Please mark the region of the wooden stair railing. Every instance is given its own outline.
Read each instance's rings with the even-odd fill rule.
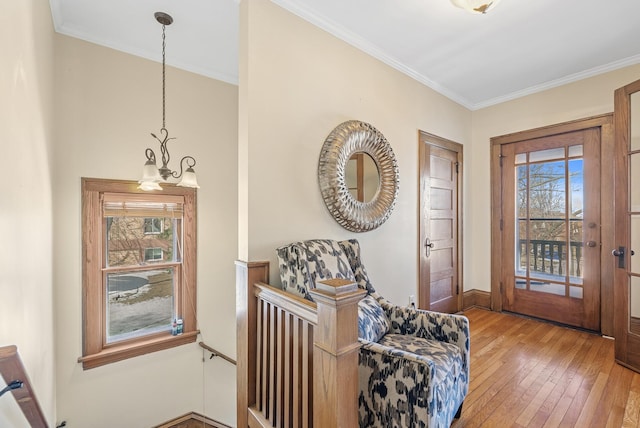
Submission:
[[[21,386],[10,390],[28,422],[32,428],[49,428],[41,408],[37,400],[23,364],[19,356],[16,346],[12,345],[10,346],[0,347],[0,374],[8,386],[15,381],[21,382]]]
[[[269,266],[267,262],[238,262],[236,264],[236,292],[238,333],[237,342],[237,375],[238,427],[352,427],[358,425],[358,351],[360,346],[357,337],[357,303],[366,293],[350,281],[332,280],[321,283],[311,293],[316,303],[298,297],[267,284]]]
[[[198,345],[211,353],[211,355],[209,359],[211,359],[215,357],[219,357],[234,365],[238,364],[235,360],[221,352],[211,347],[205,343],[201,341],[198,344]]]

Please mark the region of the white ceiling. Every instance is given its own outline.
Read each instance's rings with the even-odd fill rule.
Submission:
[[[486,15],[473,15],[455,7],[447,0],[272,0],[272,1],[401,71],[470,109],[480,108],[601,73],[640,62],[640,0],[504,0]],[[167,28],[167,64],[237,85],[239,0],[50,0],[56,31],[71,36],[157,61],[161,61],[161,28],[152,15],[158,10],[173,15],[174,23]]]

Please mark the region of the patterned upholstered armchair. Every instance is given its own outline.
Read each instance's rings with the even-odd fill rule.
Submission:
[[[359,304],[358,327],[361,346],[359,360],[359,427],[449,427],[455,417],[459,417],[464,399],[468,391],[469,373],[469,324],[466,317],[395,306],[376,293],[360,260],[360,249],[358,241],[309,240],[288,245],[277,249],[280,272],[283,289],[311,300],[308,290],[314,288],[316,281],[334,278],[351,279],[368,292]]]

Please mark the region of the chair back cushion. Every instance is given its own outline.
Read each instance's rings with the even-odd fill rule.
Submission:
[[[355,239],[340,241],[339,244],[343,250],[347,258],[355,277],[357,283],[359,287],[366,290],[368,294],[374,294],[376,291],[370,281],[364,265],[362,263],[360,255],[360,247],[359,242]]]
[[[276,250],[278,258],[281,281],[283,290],[299,295],[309,300],[313,300],[308,291],[315,288],[316,281],[339,278],[356,281],[348,259],[343,249],[337,241],[325,239],[317,239],[297,242],[281,247]]]
[[[390,322],[385,312],[376,299],[370,295],[366,295],[358,304],[358,338],[364,340],[371,342],[377,342],[390,330]]]

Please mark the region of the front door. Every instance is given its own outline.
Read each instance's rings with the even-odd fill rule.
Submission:
[[[591,128],[501,145],[502,227],[502,273],[501,277],[502,309],[592,330],[600,329],[600,129]]]
[[[615,344],[616,360],[622,364],[640,372],[640,257],[634,254],[640,249],[640,80],[616,90],[615,95],[616,160],[615,169],[616,190],[615,199],[615,247],[606,250],[615,261],[615,291],[614,295],[615,319]]]
[[[441,312],[454,313],[462,309],[462,297],[461,268],[459,237],[460,196],[462,145],[426,133],[420,132],[420,205],[421,209],[420,230],[420,245],[419,308]]]

